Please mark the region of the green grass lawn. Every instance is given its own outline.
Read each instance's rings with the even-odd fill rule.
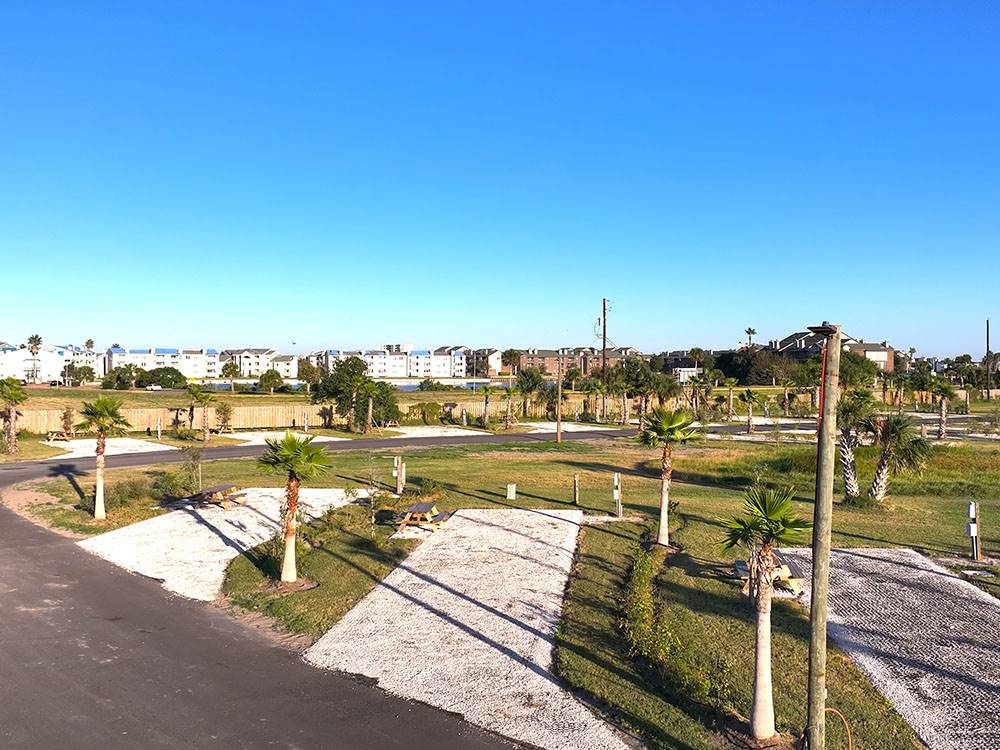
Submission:
[[[14,454],[7,454],[6,449],[6,443],[0,438],[0,463],[8,462],[27,461],[44,459],[64,453],[65,451],[43,444],[43,436],[34,435],[27,433],[19,433],[18,438],[18,452]]]
[[[61,387],[57,388],[41,387],[28,387],[29,400],[21,407],[22,410],[45,409],[63,409],[67,406],[78,408],[83,401],[91,401],[99,396],[113,396],[123,401],[125,408],[170,408],[189,405],[189,400],[183,390],[148,391],[142,390],[120,391],[89,387]],[[304,393],[281,394],[231,393],[227,391],[219,391],[216,396],[229,402],[236,406],[252,406],[295,403],[303,403],[309,400]]]
[[[626,440],[508,444],[343,452],[333,455],[334,470],[312,486],[365,487],[371,477],[388,486],[393,454],[404,455],[412,496],[380,499],[374,542],[366,506],[352,506],[334,511],[304,528],[300,573],[320,586],[279,597],[260,589],[277,564],[277,543],[267,544],[231,563],[225,587],[234,603],[266,613],[288,630],[316,635],[330,627],[408,552],[412,543],[389,541],[391,512],[407,505],[419,494],[434,498],[440,509],[509,507],[503,492],[507,482],[518,483],[517,507],[571,508],[572,476],[580,475],[581,507],[587,513],[612,513],[611,473],[622,472],[625,509],[650,520],[584,528],[556,642],[557,671],[572,685],[592,697],[602,710],[658,748],[729,748],[719,731],[727,718],[716,709],[678,700],[657,674],[632,657],[619,630],[622,587],[639,540],[654,520],[659,489],[656,455]],[[811,518],[814,446],[706,443],[677,452],[673,498],[680,503],[673,519],[673,537],[683,550],[670,558],[655,582],[661,616],[685,646],[691,658],[720,681],[730,707],[745,716],[749,711],[754,623],[749,603],[725,574],[735,556],[719,552],[720,518],[740,511],[742,489],[754,479],[795,487],[797,513]],[[835,507],[833,544],[840,546],[910,546],[933,555],[967,555],[964,527],[967,499],[978,498],[985,518],[1000,516],[1000,446],[972,444],[937,448],[924,475],[900,477],[892,486],[890,506],[875,511]],[[855,748],[901,750],[917,747],[912,733],[846,657],[833,649],[829,670],[830,704],[845,712],[855,732]],[[780,602],[774,612],[775,693],[778,724],[786,732],[797,735],[803,727],[807,630],[806,613],[799,604]],[[252,459],[205,462],[204,483],[234,482],[248,486],[280,486],[283,478],[259,474]],[[870,477],[874,456],[865,449],[858,455],[861,477]],[[829,748],[846,748],[839,728],[830,722]],[[987,525],[986,550],[1000,547],[1000,534]]]

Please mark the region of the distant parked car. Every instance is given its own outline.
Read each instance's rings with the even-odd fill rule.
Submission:
[[[49,386],[52,387],[59,387],[63,384],[59,381],[57,380],[56,380],[49,381]]]
[[[145,389],[148,391],[161,391],[163,390],[162,386],[161,386],[157,384],[150,384],[152,385],[147,385]]]

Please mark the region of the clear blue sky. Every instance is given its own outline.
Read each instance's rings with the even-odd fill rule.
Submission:
[[[983,318],[1000,319],[1000,10],[996,3],[550,3],[293,3],[4,3],[0,15],[0,241],[3,299],[0,339],[20,341],[36,330],[51,342],[95,337],[100,345],[269,345],[288,350],[408,342],[508,346],[590,344],[602,295],[612,299],[611,339],[647,349],[732,346],[750,324],[764,340],[823,319],[840,321],[852,335],[933,354],[982,353]]]

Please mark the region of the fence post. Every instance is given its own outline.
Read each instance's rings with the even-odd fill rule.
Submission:
[[[619,472],[615,472],[613,475],[613,498],[615,502],[616,512],[618,519],[623,517],[622,499],[621,496],[621,481]]]
[[[579,502],[579,475],[575,473],[573,476],[573,504],[578,506]]]
[[[981,546],[980,517],[979,519],[979,504],[973,501],[969,503],[968,510],[970,522],[967,525],[967,533],[971,541],[971,547],[972,559],[980,562],[983,558]]]
[[[506,487],[506,500],[516,500],[516,483],[508,483]]]

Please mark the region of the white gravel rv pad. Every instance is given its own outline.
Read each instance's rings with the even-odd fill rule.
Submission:
[[[228,433],[222,437],[237,441],[244,445],[265,445],[267,439],[275,439],[280,440],[285,437],[286,431],[280,430],[275,430],[271,431],[247,431]],[[314,443],[348,440],[351,438],[345,438],[307,433],[295,431],[290,431],[293,435],[301,439],[312,436]]]
[[[98,556],[130,571],[161,580],[164,588],[192,599],[211,601],[219,594],[228,562],[241,553],[274,537],[280,529],[280,511],[284,498],[284,489],[252,488],[242,491],[243,501],[227,510],[214,505],[202,506],[186,505],[177,510],[79,542],[80,546]],[[307,518],[317,518],[331,508],[344,505],[350,501],[342,489],[301,488],[300,493],[300,509]],[[359,490],[357,496],[364,496],[367,491]]]
[[[1000,601],[912,549],[834,549],[831,558],[829,635],[863,670],[931,750],[1000,750]],[[812,554],[807,549],[783,550],[782,555],[799,561],[809,581]]]
[[[178,450],[172,446],[145,440],[132,438],[106,438],[105,451],[106,456],[126,454]],[[96,438],[90,439],[74,439],[67,441],[44,441],[44,444],[57,448],[62,448],[68,452],[56,456],[50,457],[46,460],[62,460],[95,457],[96,453]]]
[[[552,648],[582,515],[580,511],[461,510],[402,563],[306,653],[306,660],[318,666],[368,676],[389,692],[464,715],[468,721],[517,740],[553,750],[624,750],[627,746],[616,732],[570,694],[552,674]]]

